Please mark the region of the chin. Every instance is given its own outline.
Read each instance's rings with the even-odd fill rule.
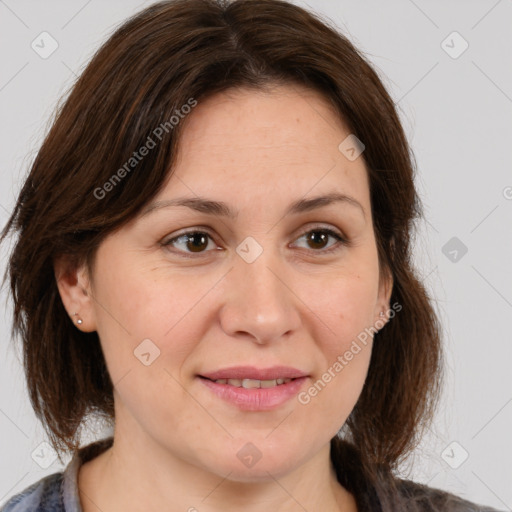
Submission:
[[[295,467],[288,462],[290,461],[279,463],[269,463],[265,464],[261,461],[251,468],[244,467],[240,464],[233,464],[227,463],[220,468],[216,467],[214,472],[227,479],[234,482],[245,483],[250,483],[267,482],[272,480],[279,479],[291,472]]]
[[[228,449],[217,457],[213,454],[213,459],[207,465],[211,471],[223,477],[228,475],[229,480],[239,482],[250,482],[267,481],[283,477],[301,464],[302,459],[295,448],[291,446],[285,447],[271,446],[263,441],[253,443],[244,439],[244,441],[235,443],[236,447],[232,450]],[[229,456],[230,450],[233,455]]]

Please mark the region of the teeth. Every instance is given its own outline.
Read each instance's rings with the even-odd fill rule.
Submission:
[[[226,384],[237,387],[242,387],[246,389],[263,388],[269,388],[274,387],[277,385],[285,384],[291,381],[291,378],[283,378],[285,379],[277,378],[279,379],[272,380],[240,379],[218,379],[213,382],[220,384]]]
[[[261,381],[250,379],[243,379],[242,383],[242,387],[248,389],[256,388],[260,388],[262,383]],[[229,380],[228,383],[229,385]]]

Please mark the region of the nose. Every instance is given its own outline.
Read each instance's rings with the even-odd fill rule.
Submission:
[[[224,302],[220,312],[220,323],[225,333],[234,337],[245,337],[259,344],[265,344],[278,340],[284,336],[297,331],[301,323],[300,308],[301,300],[293,293],[293,286],[290,282],[290,273],[285,270],[286,263],[271,255],[269,251],[263,251],[256,261],[249,263],[238,257],[231,272],[226,276]]]

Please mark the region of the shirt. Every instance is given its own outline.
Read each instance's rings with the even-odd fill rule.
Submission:
[[[78,490],[78,472],[81,465],[95,457],[113,445],[113,437],[109,437],[80,448],[71,459],[64,471],[49,475],[32,484],[24,490],[10,498],[0,510],[0,512],[83,512],[81,507]],[[462,499],[450,493],[407,480],[399,480],[401,491],[405,497],[405,505],[408,499],[425,512],[500,512],[495,509],[479,505]],[[380,509],[378,503],[367,507],[358,505],[359,512],[373,512]],[[364,503],[366,499],[356,496],[358,503]]]
[[[74,455],[64,471],[49,475],[34,483],[8,500],[0,510],[1,512],[83,512],[78,494],[78,472],[81,465],[100,454],[111,446],[113,442],[113,437],[109,437],[80,448]]]

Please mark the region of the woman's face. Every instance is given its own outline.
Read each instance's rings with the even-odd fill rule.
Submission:
[[[344,140],[350,135],[318,93],[289,86],[266,93],[240,89],[200,102],[187,119],[175,171],[145,213],[103,241],[98,251],[90,283],[83,268],[77,275],[88,295],[75,293],[73,306],[83,320],[82,329],[98,332],[115,391],[116,435],[131,439],[136,447],[154,447],[204,470],[242,481],[279,476],[328,451],[329,443],[351,412],[361,392],[367,373],[373,341],[370,335],[364,345],[361,336],[389,307],[390,282],[379,287],[379,269],[370,208],[369,186],[363,156],[356,158],[358,147]],[[223,370],[235,381],[215,383],[202,377]],[[313,199],[338,194],[352,197],[354,201]],[[302,378],[281,384],[269,381],[293,376]],[[187,200],[189,205],[167,205],[167,201]],[[248,389],[238,387],[243,378]]]

